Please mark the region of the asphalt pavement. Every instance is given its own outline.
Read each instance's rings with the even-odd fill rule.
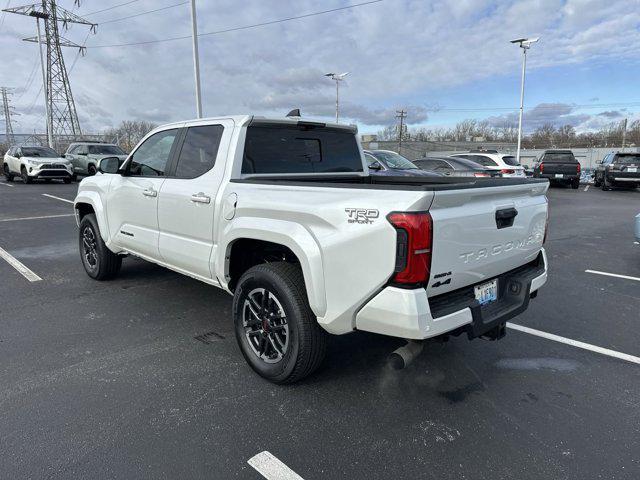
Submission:
[[[275,386],[255,375],[242,358],[232,333],[231,297],[222,291],[135,258],[125,258],[121,275],[111,282],[94,282],[83,271],[78,252],[77,229],[70,205],[78,184],[44,183],[28,185],[0,180],[0,248],[41,279],[32,282],[2,257],[0,263],[0,478],[140,478],[263,479],[247,461],[266,450],[303,479],[389,479],[406,478],[469,479],[640,479],[640,364],[512,329],[498,342],[454,338],[443,344],[429,344],[422,355],[404,371],[392,371],[385,357],[403,342],[363,332],[332,338],[324,367],[307,380],[292,386]],[[549,281],[515,324],[636,357],[640,357],[640,246],[633,242],[633,217],[640,212],[640,191],[581,189],[550,189],[550,231],[546,246],[549,260]]]

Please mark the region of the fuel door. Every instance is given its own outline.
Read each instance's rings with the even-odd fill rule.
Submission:
[[[226,198],[224,202],[223,209],[223,215],[226,220],[232,220],[235,215],[237,203],[238,198],[236,193],[230,193]]]

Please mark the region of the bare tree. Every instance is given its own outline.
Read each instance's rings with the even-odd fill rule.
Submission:
[[[105,135],[113,138],[113,141],[118,143],[124,150],[128,152],[132,150],[139,141],[150,131],[156,127],[155,124],[147,121],[137,120],[126,120],[116,127],[105,131]]]

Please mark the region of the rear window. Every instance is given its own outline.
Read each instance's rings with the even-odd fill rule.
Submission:
[[[504,162],[506,164],[510,166],[519,166],[519,163],[517,162],[517,158],[513,156],[503,156],[502,159]]]
[[[476,155],[471,154],[467,155],[460,155],[461,157],[487,167],[495,167],[499,165],[490,158],[482,155]]]
[[[616,155],[612,163],[619,164],[633,164],[640,165],[640,154],[626,154],[622,155],[618,154],[619,155]]]
[[[347,131],[319,126],[299,125],[250,125],[247,130],[242,168],[242,174],[272,174],[362,172],[363,166],[355,135]]]
[[[552,163],[578,163],[574,156],[572,152],[551,152],[549,153],[545,153],[541,161]]]

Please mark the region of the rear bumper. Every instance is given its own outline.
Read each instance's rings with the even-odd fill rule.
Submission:
[[[607,181],[611,182],[630,183],[636,183],[640,184],[640,174],[631,173],[633,174],[620,172],[611,172],[606,174]]]
[[[470,339],[484,334],[526,310],[532,293],[536,292],[547,280],[547,257],[543,248],[538,258],[533,262],[498,276],[498,300],[486,306],[480,306],[473,293],[473,285],[435,297],[428,298],[425,289],[408,290],[394,287],[386,287],[360,310],[356,316],[356,329],[408,339],[425,339],[448,333],[467,333]]]

